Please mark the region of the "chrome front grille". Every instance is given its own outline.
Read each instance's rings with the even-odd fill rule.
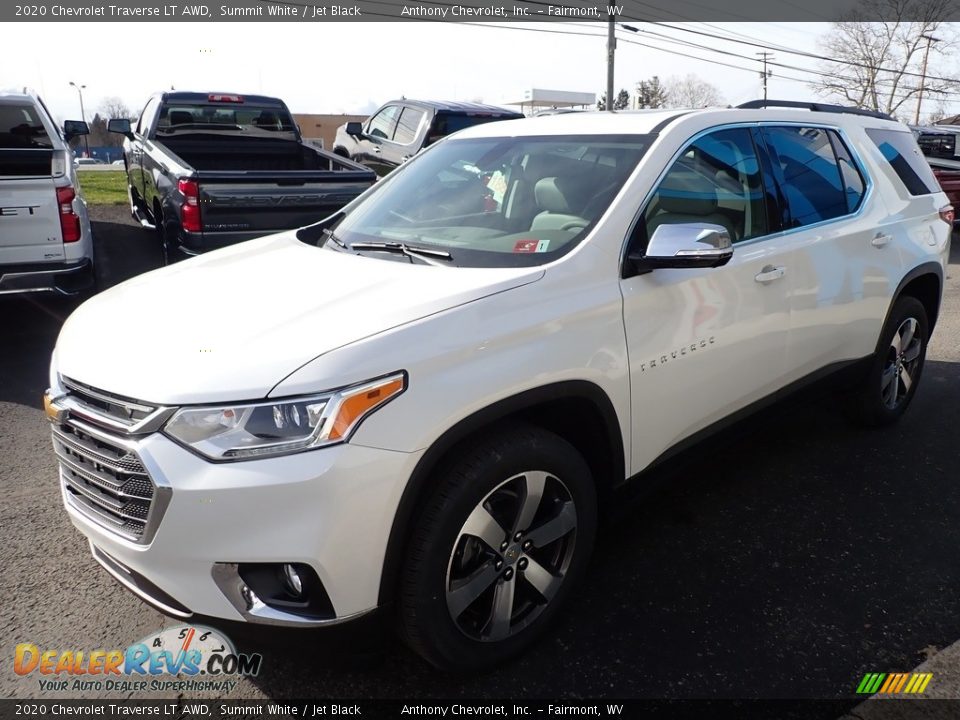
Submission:
[[[145,434],[157,430],[171,410],[112,395],[63,378],[66,394],[54,400],[65,411],[53,426],[53,446],[59,461],[61,482],[67,504],[85,517],[129,540],[144,544],[150,542],[170,497],[170,488],[155,481],[137,451],[136,434]]]

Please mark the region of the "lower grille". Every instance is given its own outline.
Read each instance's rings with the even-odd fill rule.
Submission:
[[[61,479],[68,503],[78,511],[95,522],[133,541],[149,542],[148,529],[158,490],[138,455],[122,441],[113,439],[108,435],[68,419],[64,424],[53,427],[53,444],[60,463]]]

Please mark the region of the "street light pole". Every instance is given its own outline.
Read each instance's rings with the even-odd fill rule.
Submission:
[[[608,25],[607,52],[608,57],[607,68],[606,110],[609,111],[613,110],[613,105],[615,56],[616,42],[615,32],[616,22],[614,13],[609,12]]]
[[[83,102],[82,91],[87,86],[83,85],[78,85],[71,81],[70,80],[69,85],[74,87],[78,91],[81,113],[81,121],[86,122]],[[85,134],[84,139],[85,153],[88,158],[89,156],[89,146],[87,137]]]
[[[941,39],[928,35],[921,36],[927,40],[923,61],[921,75],[914,125],[919,125],[919,121],[925,86],[928,58],[930,47],[933,42],[939,42]]]

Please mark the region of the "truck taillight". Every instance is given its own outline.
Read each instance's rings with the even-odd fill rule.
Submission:
[[[940,208],[939,213],[940,219],[947,223],[948,225],[952,226],[955,220],[955,208],[951,205],[946,205]]]
[[[184,231],[189,232],[201,232],[201,216],[199,200],[199,185],[196,181],[188,179],[180,179],[178,182],[178,188],[185,200],[181,205],[181,224]]]
[[[76,196],[75,190],[72,186],[56,187],[56,192],[60,222],[63,240],[64,243],[80,241],[81,235],[80,217],[75,213],[73,206],[73,202]]]

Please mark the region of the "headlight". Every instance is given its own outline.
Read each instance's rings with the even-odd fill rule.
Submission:
[[[406,377],[403,372],[331,393],[303,398],[291,398],[252,404],[238,404],[210,407],[189,407],[178,410],[164,427],[164,433],[184,445],[211,459],[218,460],[246,459],[297,452],[346,441],[364,418],[406,389]]]

